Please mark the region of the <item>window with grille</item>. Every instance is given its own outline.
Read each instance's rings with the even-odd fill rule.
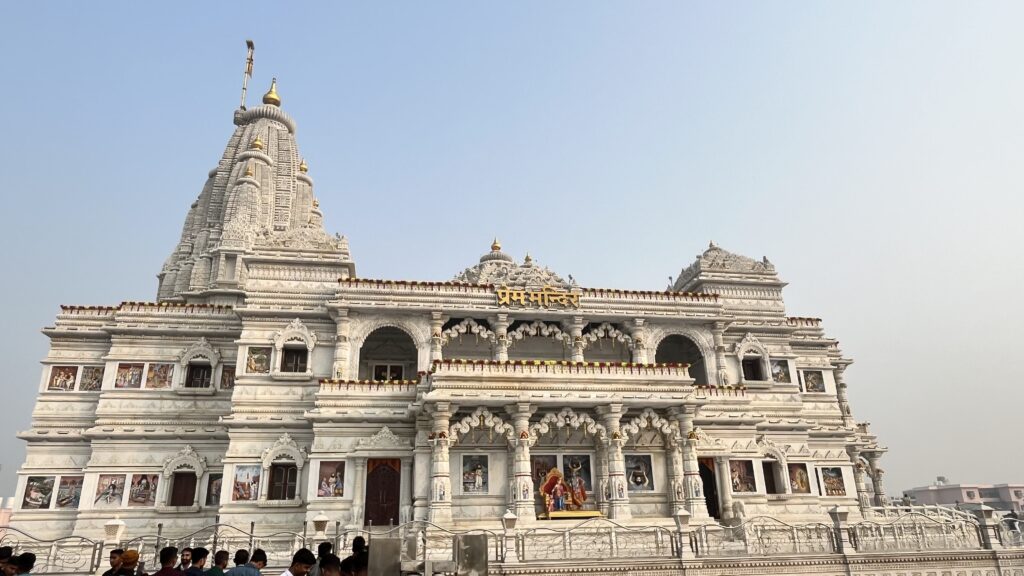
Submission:
[[[210,387],[212,379],[212,367],[207,364],[189,364],[186,375],[185,388],[206,388]]]
[[[297,480],[297,466],[294,464],[275,464],[271,466],[271,481],[268,496],[268,500],[292,500],[296,498]]]
[[[291,348],[287,347],[283,349],[282,355],[281,372],[302,373],[307,371],[308,350],[305,348]]]

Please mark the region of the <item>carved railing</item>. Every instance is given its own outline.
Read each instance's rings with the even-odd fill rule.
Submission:
[[[98,569],[103,558],[103,542],[76,536],[72,536],[51,540],[42,539],[13,527],[0,527],[0,546],[11,546],[14,554],[33,553],[36,557],[35,567],[31,570],[33,574],[68,575],[76,575],[93,573]]]
[[[976,517],[969,512],[945,506],[933,505],[890,505],[886,506],[878,506],[870,508],[875,520],[883,519],[898,518],[910,514],[918,514],[942,520],[960,520],[972,522],[977,522]]]
[[[978,523],[973,519],[944,520],[920,513],[912,512],[886,522],[867,520],[849,527],[850,539],[857,552],[866,552],[911,550],[915,551],[936,550],[955,550],[978,549],[983,547]]]
[[[163,524],[158,524],[156,533],[136,536],[119,544],[122,549],[138,549],[143,561],[154,560],[149,566],[159,566],[159,553],[162,548],[172,546],[182,549],[186,547],[193,548],[201,546],[210,550],[211,555],[220,550],[234,551],[240,549],[253,550],[257,548],[263,549],[267,554],[269,567],[288,566],[295,551],[307,546],[306,523],[303,523],[303,533],[284,531],[257,533],[255,523],[251,523],[248,531],[232,525],[216,523],[183,535],[171,536],[163,535]]]
[[[537,560],[568,559],[639,558],[658,558],[679,557],[680,542],[677,533],[663,527],[651,526],[626,526],[604,518],[594,518],[565,529],[537,527],[519,532],[516,537],[516,553],[521,562]]]
[[[1004,547],[1011,548],[1024,548],[1024,520],[1008,518],[1003,518],[998,525],[998,536],[1000,544]]]
[[[752,518],[736,526],[701,526],[690,532],[689,538],[691,549],[697,557],[727,557],[781,555],[786,554],[825,554],[837,552],[835,527],[820,523],[794,525],[771,517],[761,516]]]

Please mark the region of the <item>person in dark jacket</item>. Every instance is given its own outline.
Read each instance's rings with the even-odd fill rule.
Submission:
[[[261,570],[267,565],[267,556],[264,550],[260,549],[255,549],[252,553],[249,563],[243,566],[237,566],[228,571],[227,576],[261,576]]]
[[[178,561],[178,551],[176,547],[165,547],[160,552],[159,557],[161,569],[152,576],[180,576],[184,574],[175,568]]]
[[[204,569],[209,556],[209,551],[202,547],[197,547],[192,549],[191,554],[191,565],[185,574],[189,576],[202,576],[205,571]]]
[[[115,549],[110,552],[109,559],[110,569],[103,573],[103,576],[112,576],[117,573],[121,566],[121,556],[125,550],[121,549]]]

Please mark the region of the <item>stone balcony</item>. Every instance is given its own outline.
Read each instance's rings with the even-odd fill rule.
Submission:
[[[512,401],[549,403],[584,406],[613,402],[640,407],[657,406],[677,406],[683,403],[705,403],[714,397],[733,398],[745,401],[745,388],[696,387],[686,364],[642,364],[627,362],[583,362],[532,360],[512,361],[465,360],[436,360],[428,377],[429,387],[424,401],[470,402],[477,405],[502,405]]]
[[[415,380],[380,381],[366,380],[346,380],[324,379],[320,381],[320,387],[317,393],[314,408],[305,413],[306,418],[315,422],[354,421],[378,421],[387,422],[412,416],[411,406],[416,400],[419,387],[423,384],[422,377]]]

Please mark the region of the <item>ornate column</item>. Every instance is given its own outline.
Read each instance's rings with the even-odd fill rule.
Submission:
[[[727,326],[727,322],[714,322],[713,335],[717,368],[717,385],[723,386],[728,384],[728,374],[726,366],[726,351],[724,341],[724,332]]]
[[[412,520],[412,482],[413,460],[411,456],[401,457],[400,471],[400,496],[399,519],[399,525]]]
[[[509,324],[508,315],[503,313],[497,315],[493,322],[495,338],[494,351],[494,360],[503,362],[508,360],[508,350],[509,344],[507,334]]]
[[[609,503],[611,495],[611,490],[609,484],[608,459],[608,453],[605,444],[598,440],[596,443],[597,455],[596,472],[597,482],[594,486],[599,510],[606,518],[609,514]]]
[[[864,475],[864,471],[865,467],[860,458],[860,451],[855,447],[848,447],[847,450],[853,464],[853,468],[858,504],[861,513],[865,518],[870,517],[872,513],[870,500],[867,490]]]
[[[432,413],[432,431],[429,439],[432,445],[431,465],[431,496],[429,512],[430,521],[436,523],[450,522],[452,518],[451,507],[451,486],[449,464],[449,453],[450,439],[448,435],[449,424],[454,408],[448,402],[437,402]]]
[[[350,353],[350,320],[347,308],[341,308],[329,307],[332,316],[336,323],[335,352],[332,373],[332,377],[338,379],[343,379],[348,378],[349,373]],[[308,365],[312,366],[311,361]]]
[[[734,518],[731,475],[728,456],[716,456],[714,459],[716,471],[716,475],[721,505],[721,516],[723,520],[730,520]]]
[[[832,363],[835,367],[834,374],[836,385],[838,403],[840,408],[843,425],[847,427],[851,427],[855,424],[853,419],[848,400],[847,393],[847,387],[844,381],[843,376],[845,369],[853,362],[848,360],[841,360]]]
[[[506,408],[511,417],[514,431],[513,439],[511,443],[513,448],[512,481],[510,485],[511,494],[509,499],[510,507],[519,519],[529,521],[536,520],[535,495],[535,488],[533,484],[530,457],[530,445],[529,424],[533,409],[529,403],[518,403]]]
[[[626,440],[620,429],[620,422],[623,412],[622,404],[610,404],[597,407],[596,412],[600,415],[608,436],[605,440],[608,466],[608,485],[610,493],[609,504],[609,517],[613,519],[630,519],[631,515],[626,479],[624,458],[622,450]]]
[[[694,433],[694,418],[698,407],[690,405],[670,409],[669,414],[677,420],[679,427],[679,441],[681,453],[683,476],[682,480],[685,490],[685,505],[690,515],[691,520],[705,520],[711,518],[708,513],[696,451],[697,438]]]
[[[429,505],[431,498],[431,456],[432,448],[428,438],[431,432],[432,425],[429,417],[421,413],[417,418],[416,424],[417,432],[414,443],[413,458],[413,520],[427,520],[429,516]]]
[[[442,360],[443,356],[442,347],[443,343],[443,339],[441,334],[444,323],[444,318],[441,312],[431,311],[430,331],[431,335],[430,344],[430,360],[432,364],[435,361]]]
[[[364,525],[363,517],[365,501],[365,485],[367,457],[356,457],[354,460],[354,469],[352,507],[352,515],[350,524],[360,528]]]
[[[881,456],[880,452],[867,452],[865,455],[868,462],[870,476],[873,482],[874,494],[874,506],[886,506],[886,494],[883,485],[883,480],[884,470],[878,466],[878,462]]]
[[[577,316],[572,318],[572,322],[568,326],[572,344],[571,360],[575,362],[580,362],[584,360],[584,343],[582,337],[582,330],[585,324],[584,318]]]
[[[645,319],[641,318],[637,318],[633,320],[633,328],[631,336],[633,339],[634,350],[633,351],[633,362],[640,363],[647,363],[648,361],[646,346],[646,330],[644,327]]]

